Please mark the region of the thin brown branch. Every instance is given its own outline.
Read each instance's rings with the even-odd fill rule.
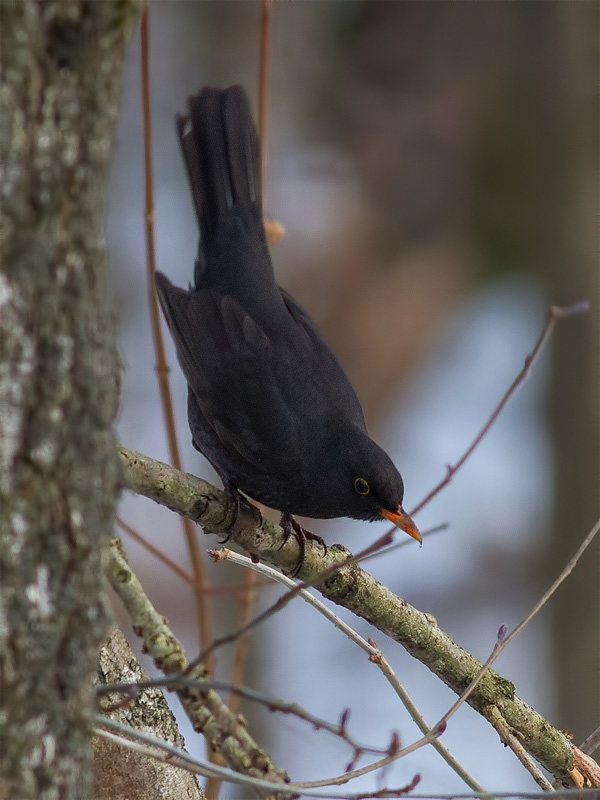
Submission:
[[[126,533],[160,561],[162,563],[177,574],[181,579],[190,584],[194,583],[191,575],[184,570],[175,562],[163,553],[160,549],[156,547],[121,518],[117,518],[118,524]]]
[[[239,623],[239,627],[243,628],[249,621],[256,599],[256,573],[250,569],[245,569],[244,574],[244,585],[246,590],[242,596]],[[238,640],[234,652],[231,676],[231,681],[234,686],[243,683],[244,674],[248,651],[249,638],[246,634]],[[238,712],[240,693],[232,689],[226,704],[234,714]]]
[[[354,795],[326,793],[312,790],[304,784],[298,783],[276,784],[247,775],[240,774],[216,764],[201,761],[191,756],[183,750],[165,741],[102,716],[97,716],[94,733],[135,752],[167,761],[175,766],[195,773],[260,790],[263,798],[268,791],[268,797],[301,796],[339,800],[350,798],[358,800],[366,795],[362,793]],[[402,790],[382,790],[377,796],[394,796],[393,791],[397,792]],[[446,796],[444,800],[454,800],[462,795]],[[109,731],[116,731],[112,736]],[[466,797],[473,798],[472,794]]]
[[[111,694],[123,694],[129,700],[139,693],[152,688],[188,689],[227,691],[264,707],[273,712],[293,716],[302,721],[307,723],[315,729],[325,731],[341,739],[353,749],[355,759],[364,753],[379,755],[389,754],[391,744],[384,748],[362,744],[349,734],[347,728],[349,713],[346,709],[341,715],[339,723],[332,723],[311,713],[296,703],[287,703],[279,699],[268,697],[248,687],[234,684],[230,681],[222,681],[210,679],[189,679],[177,674],[165,678],[144,680],[140,682],[104,684],[97,687],[96,696]]]
[[[538,785],[545,791],[553,792],[554,790],[552,785],[544,775],[527,752],[519,740],[510,729],[496,706],[491,706],[487,709],[484,709],[483,714],[497,732],[502,742],[511,749],[517,758],[533,778]]]
[[[583,741],[579,748],[584,754],[591,755],[600,745],[600,727],[598,727]]]
[[[402,538],[402,539],[370,555],[360,559],[361,564],[374,559],[389,555],[402,548],[409,546],[416,546],[415,540],[411,538]],[[423,541],[438,533],[444,532],[451,526],[446,522],[425,530],[421,530],[421,536]],[[393,532],[395,529],[391,527],[390,532]]]
[[[194,667],[202,662],[217,649],[227,644],[231,644],[241,637],[246,635],[253,629],[283,609],[305,589],[321,583],[344,567],[355,565],[360,560],[376,552],[391,542],[392,532],[388,532],[373,543],[355,555],[351,553],[342,560],[329,565],[308,580],[297,584],[268,608],[246,624],[231,633],[213,640],[211,644],[192,661],[190,666]]]
[[[379,648],[369,659],[378,666],[394,689],[422,734],[426,735],[431,729],[417,707],[412,698],[395,673]],[[432,739],[431,744],[450,767],[473,791],[480,792],[486,791],[463,766],[437,737]],[[375,642],[370,638],[369,644],[372,648],[376,648]]]
[[[559,320],[585,313],[589,310],[589,303],[584,300],[567,307],[552,306],[549,310],[542,330],[532,350],[525,359],[523,368],[516,377],[482,428],[464,453],[454,465],[448,465],[446,475],[409,514],[413,516],[425,507],[431,500],[435,496],[450,483],[457,471],[461,468],[484,438],[518,388],[524,383],[536,361],[539,357]]]
[[[350,796],[351,800],[387,800],[390,798],[397,798],[404,797],[410,793],[418,786],[421,781],[421,775],[416,774],[410,782],[404,786],[388,789],[386,788],[377,790],[373,792],[355,794]],[[415,796],[411,794],[412,798]]]
[[[600,518],[584,539],[582,543],[573,556],[550,587],[534,605],[530,611],[512,631],[507,636],[504,630],[499,631],[497,641],[490,655],[470,684],[461,694],[453,705],[437,724],[435,728],[445,727],[449,719],[470,696],[489,670],[491,666],[500,654],[508,645],[526,626],[539,612],[560,586],[572,572],[580,559],[600,530]]]
[[[121,518],[117,518],[117,522],[123,530],[162,563],[175,572],[187,583],[192,584],[194,579],[189,573],[184,570],[175,562],[167,556]],[[219,586],[209,586],[206,591],[209,596],[226,596],[239,594],[246,595],[248,591],[248,587],[246,582],[242,583]],[[268,580],[262,581],[255,581],[253,587],[253,591],[270,587],[272,587],[272,582]]]
[[[154,286],[154,275],[156,270],[154,222],[155,218],[152,134],[149,65],[149,4],[143,11],[141,26],[141,71],[143,120],[145,195],[145,224],[146,258],[148,285],[148,299],[159,389],[167,436],[170,458],[174,467],[181,470],[182,466],[175,425],[172,399],[168,376],[168,368],[162,332],[157,298]],[[210,613],[206,599],[207,579],[193,524],[187,519],[183,518],[182,523],[193,572],[193,586],[196,610],[199,642],[201,647],[206,647],[212,638]],[[207,667],[211,672],[214,667],[212,660],[207,663]]]
[[[372,639],[366,640],[338,616],[327,606],[307,591],[303,590],[299,596],[324,616],[345,635],[367,653],[371,662],[377,665],[380,670],[409,712],[414,722],[423,734],[430,732],[431,728],[420,713],[414,702],[385,658]],[[252,569],[263,575],[267,575],[274,580],[291,588],[295,585],[293,580],[270,567],[260,563],[254,563],[249,559],[226,548],[221,548],[220,552],[226,556],[226,560]],[[446,762],[463,780],[473,791],[485,792],[484,788],[479,784],[457,760],[441,741],[436,738],[431,741],[432,745]]]
[[[434,733],[430,732],[411,744],[401,749],[397,748],[385,757],[361,768],[350,770],[333,778],[312,781],[300,782],[296,784],[304,789],[315,789],[323,787],[344,785],[350,781],[376,771],[382,770],[398,760],[405,757],[410,754],[433,742],[436,737]]]

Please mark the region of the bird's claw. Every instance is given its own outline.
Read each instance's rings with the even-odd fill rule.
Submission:
[[[223,545],[230,539],[233,534],[235,525],[237,521],[241,511],[243,497],[235,487],[227,488],[227,503],[224,516],[221,525],[225,531],[225,535],[223,539],[218,542]],[[262,526],[262,516],[259,509],[247,501],[246,505],[252,509],[256,522],[256,527]]]
[[[297,577],[300,572],[305,561],[306,553],[306,541],[314,541],[322,546],[325,557],[327,553],[327,545],[321,537],[305,529],[294,519],[292,515],[283,513],[281,517],[280,524],[283,531],[282,541],[278,549],[282,549],[293,534],[299,546],[300,552],[298,563],[294,571],[289,576],[293,578]]]
[[[224,539],[219,540],[219,544],[223,544],[229,541],[233,533],[234,527],[239,515],[241,506],[241,497],[239,493],[236,489],[227,492],[227,497],[225,513],[221,525],[225,531]]]

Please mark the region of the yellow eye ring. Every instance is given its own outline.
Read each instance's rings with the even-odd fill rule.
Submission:
[[[370,487],[368,483],[365,479],[361,478],[356,478],[354,482],[354,486],[357,493],[361,495],[368,495],[370,492]]]

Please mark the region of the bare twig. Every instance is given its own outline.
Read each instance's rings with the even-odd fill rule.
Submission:
[[[149,57],[149,7],[147,4],[142,15],[141,28],[141,62],[144,150],[146,259],[148,282],[148,300],[151,318],[151,324],[156,363],[156,369],[171,461],[176,469],[182,470],[182,466],[175,426],[172,400],[169,383],[167,362],[154,283],[154,274],[156,270],[154,224],[155,219],[152,137],[150,101]],[[208,584],[200,551],[192,522],[184,517],[182,523],[194,576],[193,585],[200,647],[204,648],[211,639],[211,620],[206,595]],[[213,671],[212,659],[207,662],[208,671]]]
[[[192,758],[189,754],[177,747],[163,740],[143,734],[139,736],[135,735],[140,732],[121,724],[110,725],[119,733],[112,733],[103,728],[109,727],[108,722],[110,718],[98,715],[94,734],[112,743],[130,750],[135,753],[168,763],[174,766],[196,774],[207,776],[211,774],[212,765],[204,763]]]
[[[448,465],[446,475],[410,513],[413,517],[429,503],[433,497],[449,484],[455,474],[464,464],[486,435],[520,385],[524,383],[532,367],[545,346],[559,320],[585,313],[589,310],[589,302],[581,301],[567,307],[552,306],[549,310],[542,330],[532,350],[526,358],[523,367],[503,396],[487,421],[464,453],[454,465]]]
[[[298,782],[297,785],[306,789],[313,789],[330,786],[339,786],[344,785],[350,781],[376,771],[383,770],[396,761],[416,751],[429,744],[432,744],[436,737],[435,733],[429,733],[409,745],[400,749],[399,747],[385,757],[364,767],[350,770],[333,778],[312,781]]]
[[[490,668],[492,664],[500,654],[507,646],[539,612],[573,570],[584,553],[600,530],[600,518],[587,535],[578,549],[557,578],[550,587],[535,604],[531,610],[517,626],[507,635],[504,629],[500,629],[497,641],[490,655],[470,684],[444,716],[440,720],[434,728],[445,727],[450,718],[469,697]]]
[[[248,687],[234,684],[230,681],[221,681],[208,678],[190,679],[177,674],[168,677],[129,683],[102,684],[95,688],[98,697],[108,694],[124,694],[126,703],[140,692],[153,688],[188,689],[227,691],[265,707],[270,711],[292,716],[307,723],[317,730],[325,731],[343,740],[355,751],[355,757],[364,753],[380,755],[389,753],[390,745],[385,748],[362,744],[349,734],[347,728],[349,713],[346,709],[341,715],[339,723],[332,723],[309,712],[296,703],[287,703],[279,699],[268,697]]]
[[[155,757],[161,760],[166,760],[178,767],[210,778],[214,778],[268,792],[271,797],[280,797],[292,795],[340,800],[365,797],[364,793],[354,795],[327,793],[312,790],[301,784],[274,784],[265,780],[241,774],[215,764],[202,761],[194,758],[179,748],[165,741],[102,716],[97,715],[95,733],[112,742],[142,754]],[[379,792],[376,796],[386,796]],[[416,785],[415,779],[410,785]],[[109,732],[115,730],[115,735]]]
[[[335,793],[316,791],[297,783],[278,785],[239,774],[225,768],[193,758],[189,754],[165,741],[115,722],[109,718],[97,716],[94,733],[131,750],[168,761],[181,768],[198,774],[213,775],[229,782],[247,786],[279,795],[294,795],[333,800],[359,800],[364,794]],[[499,792],[446,793],[410,794],[411,800],[493,800],[499,798],[510,800],[546,800],[546,792],[512,791]],[[557,799],[572,800],[598,800],[599,794],[596,789],[580,790],[574,789],[558,790],[552,796]],[[382,790],[377,796],[384,797],[387,790]],[[110,731],[116,731],[111,736]]]
[[[179,565],[163,553],[160,549],[156,547],[140,534],[131,526],[122,519],[117,518],[118,524],[124,531],[161,562],[173,571],[183,580],[187,583],[193,584],[193,577],[179,566]]]
[[[240,627],[244,627],[249,621],[256,599],[256,573],[248,568],[244,573],[244,583],[245,591],[241,599],[241,606],[239,624]],[[233,657],[233,662],[231,674],[231,683],[237,686],[243,682],[244,672],[248,651],[249,637],[246,635],[241,637],[236,644]],[[240,694],[232,689],[229,697],[227,703],[232,713],[237,713],[239,705],[239,700]]]
[[[377,648],[375,654],[369,658],[377,664],[405,706],[421,733],[425,734],[432,729],[427,723],[409,694],[401,682],[382,652]],[[486,791],[471,775],[439,739],[435,738],[430,742],[434,748],[451,768],[473,791],[480,792]],[[372,648],[376,648],[375,642],[370,639],[369,644]]]
[[[600,727],[598,727],[583,741],[579,748],[581,751],[587,755],[591,755],[600,745]]]
[[[492,705],[488,709],[484,709],[484,715],[497,732],[502,742],[508,746],[513,752],[521,763],[530,774],[538,785],[544,790],[553,792],[554,788],[535,763],[526,751],[519,740],[510,729],[497,707]]]
[[[371,554],[390,543],[393,531],[386,533],[369,546],[355,555],[351,554],[341,561],[335,563],[324,569],[310,580],[297,584],[268,608],[246,624],[230,634],[214,639],[212,643],[191,662],[190,667],[192,668],[203,661],[218,648],[226,644],[230,644],[280,611],[304,589],[322,582],[344,567],[353,564]]]
[[[194,773],[210,778],[216,778],[240,785],[244,785],[256,789],[266,790],[271,798],[283,795],[288,795],[294,793],[288,784],[278,784],[240,773],[214,763],[202,761],[191,756],[183,750],[163,740],[124,725],[104,716],[97,715],[94,733],[133,751],[167,761],[173,765]],[[116,734],[110,735],[111,729]]]
[[[359,560],[361,564],[368,561],[381,557],[386,556],[402,548],[409,546],[416,546],[415,540],[411,538],[403,538],[398,541],[368,556],[364,557]],[[435,534],[440,533],[446,530],[450,527],[448,522],[446,522],[425,530],[421,530],[421,536],[423,541],[427,538],[429,538]]]
[[[118,525],[130,536],[149,552],[165,565],[178,574],[181,579],[190,584],[193,584],[193,577],[175,562],[167,556],[121,518],[117,518]],[[206,591],[209,596],[221,595],[221,596],[241,594],[244,596],[248,593],[248,586],[245,580],[243,583],[218,586],[209,586]],[[272,587],[272,581],[268,580],[262,581],[255,581],[253,585],[253,591],[270,587]]]
[[[299,596],[330,621],[345,635],[367,653],[370,661],[378,666],[394,690],[406,707],[415,723],[424,734],[429,733],[431,729],[422,716],[406,690],[401,683],[388,662],[372,640],[367,641],[329,608],[306,590],[302,590]],[[248,567],[286,586],[295,586],[294,581],[276,570],[264,564],[254,563],[246,557],[226,548],[221,548],[218,552],[219,560],[224,559],[237,564]],[[460,776],[469,787],[475,791],[485,791],[437,738],[433,738],[431,743],[450,767]],[[216,552],[210,550],[208,554]]]

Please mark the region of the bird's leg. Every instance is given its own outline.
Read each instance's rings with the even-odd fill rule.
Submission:
[[[233,532],[234,526],[239,516],[241,504],[241,495],[235,486],[228,481],[224,482],[224,486],[226,494],[226,500],[225,513],[221,524],[225,530],[224,538],[220,539],[218,544],[223,544],[229,541]]]
[[[223,544],[230,540],[232,535],[241,510],[241,503],[245,499],[234,484],[229,480],[221,476],[227,498],[225,514],[221,524],[226,531],[225,536],[219,543]],[[256,526],[259,527],[262,523],[262,516],[258,508],[246,500],[248,506],[253,510],[256,520]]]
[[[325,556],[327,553],[327,547],[323,539],[319,536],[305,529],[295,520],[291,514],[283,513],[280,520],[280,525],[283,531],[283,539],[279,549],[285,545],[291,535],[293,535],[297,542],[300,550],[300,555],[297,567],[291,575],[294,579],[298,575],[305,561],[306,549],[306,541],[315,541],[323,547]]]

